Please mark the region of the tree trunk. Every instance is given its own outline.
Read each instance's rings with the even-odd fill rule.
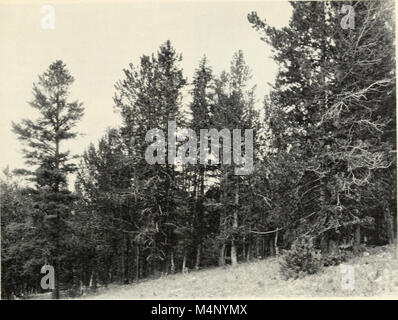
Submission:
[[[172,248],[170,255],[170,273],[173,274],[175,273],[175,266],[174,255],[174,251]]]
[[[269,243],[269,252],[271,256],[274,256],[275,255],[274,244],[274,236],[273,238],[272,234],[270,234]]]
[[[96,291],[98,286],[97,275],[97,273],[95,269],[92,272],[90,279],[90,285],[89,285],[91,290],[94,291]]]
[[[184,250],[183,258],[182,267],[182,273],[186,273],[187,269],[186,271],[186,251]],[[196,266],[195,267],[196,269]]]
[[[258,236],[256,236],[255,247],[256,259],[258,259],[260,255],[260,240]]]
[[[243,242],[242,251],[242,256],[244,260],[246,257],[246,242],[245,244],[246,240],[244,236],[243,238]]]
[[[275,251],[275,255],[279,255],[279,249],[277,244],[278,242],[278,230],[275,234],[274,245]]]
[[[360,251],[361,235],[360,230],[360,226],[358,223],[355,227],[354,235],[354,239],[353,250],[354,254],[358,254]]]
[[[233,230],[236,231],[238,227],[238,214],[239,196],[239,183],[236,184],[235,193],[235,207],[233,211]],[[235,236],[235,232],[232,237],[231,244],[231,262],[232,266],[238,265],[237,264],[237,252],[234,238]]]
[[[232,266],[236,266],[237,264],[237,253],[235,244],[234,240],[231,240],[231,264]]]
[[[395,243],[394,238],[395,238],[394,234],[393,219],[392,220],[390,209],[387,207],[385,207],[383,211],[384,215],[385,226],[387,235],[388,244],[392,244]]]
[[[140,249],[138,244],[136,247],[136,276],[135,274],[136,281],[138,281],[140,277]]]
[[[54,273],[55,287],[53,293],[53,299],[60,299],[59,273],[60,268],[59,266],[60,260],[59,262],[60,243],[59,245],[60,225],[61,219],[60,215],[59,210],[56,210],[56,225],[57,231],[55,245],[55,254]],[[57,102],[56,125],[57,129],[55,131],[55,156],[56,174],[59,174],[59,156],[60,152],[59,148],[60,146],[60,142],[58,137],[59,125],[59,105]],[[55,185],[55,192],[59,194],[59,181],[57,178]]]
[[[200,178],[199,196],[196,200],[197,206],[196,211],[197,209],[197,231],[198,231],[197,235],[196,254],[195,269],[198,270],[200,266],[201,255],[202,243],[202,238],[204,230],[203,229],[203,225],[204,207],[203,203],[204,199],[204,181],[205,169],[202,165],[200,168]]]
[[[225,228],[225,222],[227,214],[225,202],[226,200],[226,189],[228,177],[228,173],[229,172],[225,171],[222,186],[221,201],[220,201],[224,206],[220,213],[220,218],[219,225],[220,233],[222,234]],[[222,243],[220,247],[219,258],[219,266],[224,266],[225,264],[225,240],[222,240]]]
[[[383,213],[384,211],[382,207],[381,209],[376,211],[375,218],[375,231],[373,234],[373,240],[374,244],[379,245],[381,244],[380,238],[381,238],[380,236],[382,232],[383,216],[384,215]]]
[[[246,261],[250,261],[251,259],[251,247],[250,242],[247,247],[246,257]]]
[[[197,271],[200,267],[201,253],[201,245],[200,243],[197,245],[196,254],[195,268]],[[184,256],[185,258],[185,255]]]
[[[224,241],[221,245],[219,255],[219,266],[224,266],[225,264],[225,244]]]
[[[54,288],[52,296],[53,299],[57,299],[57,301],[60,297],[59,277],[59,266],[58,257],[57,257],[54,263],[54,284]]]
[[[125,239],[126,244],[125,245],[125,257],[124,261],[123,270],[124,284],[129,284],[129,275],[130,261],[129,257],[130,251],[130,237],[127,235]]]
[[[147,252],[143,251],[145,252],[142,252],[141,265],[140,271],[141,270],[140,274],[140,278],[146,278],[148,276],[149,264],[147,260]]]

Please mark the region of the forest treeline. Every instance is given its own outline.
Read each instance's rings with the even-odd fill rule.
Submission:
[[[272,47],[279,70],[270,94],[265,97],[261,113],[256,106],[255,87],[249,87],[251,72],[241,51],[234,54],[229,70],[216,75],[205,57],[199,63],[191,81],[186,78],[180,65],[182,57],[168,40],[153,55],[144,55],[125,69],[114,89],[114,107],[124,121],[119,128],[109,129],[97,143],[91,144],[79,158],[63,149],[64,141],[77,138],[76,128],[85,111],[81,102],[69,100],[69,88],[74,79],[62,61],[53,62],[33,86],[33,96],[30,106],[39,112],[40,118],[13,123],[13,130],[23,144],[27,167],[22,170],[4,170],[5,178],[1,180],[1,297],[9,299],[40,292],[41,267],[47,263],[54,266],[56,282],[54,297],[79,294],[83,288],[95,288],[113,283],[131,283],[154,276],[259,259],[288,250],[295,239],[304,235],[311,238],[324,256],[337,251],[341,246],[360,253],[361,245],[382,245],[396,240],[396,118],[394,2],[384,1],[350,2],[355,11],[355,29],[342,29],[340,2],[292,2],[293,14],[288,26],[281,29],[272,28],[254,12],[248,14],[248,20],[261,39]],[[149,164],[145,161],[146,131],[157,128],[167,131],[167,122],[176,120],[178,127],[190,127],[200,136],[200,129],[254,129],[254,172],[249,175],[234,175],[234,165],[218,164]],[[20,174],[30,181],[29,185],[18,183]],[[75,177],[74,189],[67,183],[72,173]],[[189,103],[182,97],[189,92]]]

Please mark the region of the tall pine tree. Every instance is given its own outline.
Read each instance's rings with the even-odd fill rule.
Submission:
[[[49,262],[54,266],[55,276],[55,283],[54,298],[59,299],[60,281],[60,275],[63,271],[62,267],[63,251],[67,245],[68,233],[67,221],[71,211],[72,194],[67,187],[67,175],[75,171],[76,167],[71,161],[74,157],[66,150],[62,150],[61,143],[77,136],[74,128],[83,115],[82,103],[75,101],[69,101],[69,90],[74,80],[62,61],[58,60],[50,65],[48,69],[39,77],[39,81],[33,85],[33,99],[29,105],[40,113],[36,120],[24,119],[18,124],[13,124],[13,130],[26,147],[23,151],[27,164],[33,167],[33,171],[24,170],[24,173],[30,175],[35,185],[34,189],[35,199],[34,223],[37,231],[36,235],[37,245],[42,247],[44,253],[43,262]]]

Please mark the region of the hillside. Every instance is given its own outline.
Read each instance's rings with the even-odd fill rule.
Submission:
[[[344,264],[353,265],[355,270],[355,288],[352,292],[341,289],[341,271],[340,266],[325,267],[321,273],[294,280],[284,280],[279,273],[278,257],[247,263],[243,263],[236,267],[215,268],[182,274],[169,275],[161,278],[148,280],[129,285],[113,286],[101,290],[95,295],[86,295],[84,299],[191,299],[210,298],[214,299],[221,298],[257,298],[304,297],[345,297],[398,296],[398,263],[395,246],[382,246],[384,247],[367,248],[360,257],[356,257]]]

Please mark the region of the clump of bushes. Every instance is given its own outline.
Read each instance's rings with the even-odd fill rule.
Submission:
[[[288,279],[293,278],[295,279],[303,276],[307,274],[315,274],[321,269],[322,265],[322,261],[320,253],[316,250],[314,245],[313,240],[310,236],[302,236],[294,241],[290,250],[286,252],[282,259],[281,266],[281,271],[284,277]]]

